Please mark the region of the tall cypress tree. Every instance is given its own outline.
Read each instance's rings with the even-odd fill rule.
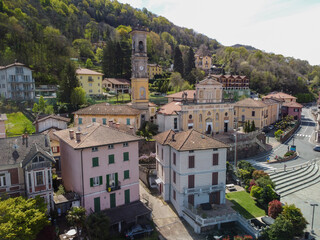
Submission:
[[[194,52],[192,47],[190,47],[187,55],[187,59],[185,67],[185,76],[188,76],[191,72],[194,67],[195,69],[195,61]]]
[[[174,71],[176,72],[178,72],[182,75],[180,76],[184,76],[184,68],[182,56],[181,50],[180,50],[179,46],[176,46],[174,54]]]
[[[70,103],[71,101],[70,96],[71,98],[71,94],[74,88],[79,87],[79,82],[76,76],[76,69],[73,63],[69,61],[68,61],[65,66],[60,75],[61,83],[60,81],[60,86],[59,97],[58,97],[60,101],[66,103]]]

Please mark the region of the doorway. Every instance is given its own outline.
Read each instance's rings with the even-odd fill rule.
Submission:
[[[224,125],[224,132],[228,132],[228,122],[225,122]]]

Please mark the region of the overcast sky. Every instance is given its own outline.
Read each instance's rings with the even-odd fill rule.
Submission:
[[[122,3],[128,3],[133,7],[141,9],[144,7],[155,14],[164,16],[176,25],[193,29],[197,32],[202,33],[226,46],[237,44],[249,45],[265,51],[309,61],[313,65],[320,65],[320,0],[130,0],[118,0]]]

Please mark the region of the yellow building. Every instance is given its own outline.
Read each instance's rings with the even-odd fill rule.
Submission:
[[[82,68],[78,68],[76,71],[76,74],[79,81],[80,85],[85,91],[87,95],[91,96],[98,95],[102,95],[102,84],[103,74],[89,69]]]
[[[211,68],[212,62],[211,57],[208,55],[201,55],[195,54],[195,67],[198,68],[202,69],[203,70],[209,70]]]
[[[80,109],[74,113],[74,122],[75,126],[86,126],[94,122],[99,123],[103,125],[108,125],[111,120],[114,124],[118,123],[122,125],[132,126],[136,130],[140,128],[141,121],[140,120],[140,114],[141,114],[140,110],[131,107],[127,105],[110,105],[107,103],[101,103],[97,104],[84,108]]]
[[[239,101],[234,104],[234,111],[235,119],[237,127],[243,126],[245,122],[250,121],[250,122],[254,121],[255,123],[255,128],[260,129],[268,125],[268,116],[269,114],[268,105],[263,102],[264,101],[259,100],[255,100],[250,98],[246,98],[246,99]]]
[[[148,64],[148,77],[149,79],[153,79],[155,75],[162,75],[162,67],[157,64]]]

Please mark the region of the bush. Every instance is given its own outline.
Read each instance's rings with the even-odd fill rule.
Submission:
[[[255,197],[253,198],[259,199],[261,195],[262,191],[261,187],[260,187],[256,185],[252,186],[250,193],[250,196]]]
[[[255,180],[259,179],[259,178],[264,176],[268,176],[268,174],[262,170],[254,170],[252,174],[253,179]]]
[[[284,157],[288,157],[293,155],[296,153],[293,151],[289,151],[285,153],[284,156]]]
[[[250,184],[250,186],[248,188],[248,192],[251,192],[252,187],[257,185],[254,179],[251,179]]]
[[[274,200],[270,202],[269,201],[268,208],[268,216],[273,217],[271,218],[276,219],[278,216],[282,211],[283,210],[281,202],[278,200]]]
[[[269,175],[265,175],[267,176],[263,176],[256,180],[256,184],[262,188],[267,187],[265,186],[269,185],[273,188],[275,188],[275,185],[270,178]]]
[[[274,134],[277,139],[281,138],[280,137],[284,132],[280,129],[278,130],[274,133]]]

